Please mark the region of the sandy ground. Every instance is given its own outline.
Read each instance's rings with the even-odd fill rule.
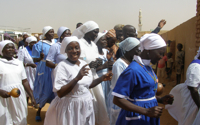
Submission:
[[[45,114],[49,106],[49,104],[46,104],[44,108],[42,109],[41,113],[42,121],[40,122],[36,122],[35,119],[36,111],[38,111],[31,106],[28,106],[28,115],[27,122],[28,120],[28,125],[43,125],[45,116]],[[160,125],[178,125],[177,121],[171,117],[166,109],[164,109],[163,112],[162,116],[160,118]],[[160,96],[163,96],[169,93],[170,91],[173,87],[174,85],[175,87],[175,78],[173,77],[171,80],[165,79],[165,76],[163,79],[159,79],[159,82],[161,82],[167,85],[165,86],[163,94]],[[164,105],[160,104],[159,105],[159,106],[164,107]],[[173,75],[174,76],[174,72]]]

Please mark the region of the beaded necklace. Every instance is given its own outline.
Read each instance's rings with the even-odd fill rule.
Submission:
[[[154,90],[155,92],[157,89],[157,80],[155,76],[155,74],[152,68],[150,67],[153,73],[153,76],[148,72],[146,68],[144,68],[144,66],[136,61],[147,73],[151,76],[155,83]],[[135,61],[135,60],[134,59],[134,61]]]

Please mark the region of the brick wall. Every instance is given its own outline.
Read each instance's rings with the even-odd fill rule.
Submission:
[[[198,50],[198,48],[200,45],[200,0],[197,0],[197,4],[196,11],[197,12],[196,15],[196,50]]]

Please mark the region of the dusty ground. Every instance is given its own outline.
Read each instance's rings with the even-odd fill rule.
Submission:
[[[46,104],[44,108],[43,108],[41,112],[42,122],[36,122],[35,119],[36,109],[35,109],[30,106],[28,106],[28,115],[27,122],[28,120],[28,125],[43,125],[44,120],[45,116],[45,114],[49,106],[49,104]],[[162,116],[160,118],[160,125],[176,125],[178,124],[176,120],[175,120],[169,115],[168,111],[164,109],[163,112]],[[159,79],[159,82],[161,82],[165,84],[166,84],[166,86],[162,95],[160,96],[166,95],[164,94],[168,94],[175,84],[175,80],[174,76],[171,80],[165,79],[165,76],[163,79]],[[159,105],[163,107],[165,106],[163,105]]]

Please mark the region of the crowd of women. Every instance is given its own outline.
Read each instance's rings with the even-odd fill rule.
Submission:
[[[172,113],[178,113],[173,108],[181,102],[177,98],[181,99],[183,97],[177,97],[177,90],[172,90],[171,94],[162,97],[156,96],[158,81],[157,77],[150,64],[156,64],[162,57],[166,50],[166,42],[157,34],[167,21],[161,20],[155,30],[151,34],[146,34],[140,39],[137,38],[137,31],[132,25],[117,25],[112,29],[107,31],[99,32],[99,27],[97,23],[93,21],[88,21],[83,24],[79,23],[76,30],[71,35],[71,30],[66,27],[60,27],[57,32],[58,39],[54,39],[54,29],[50,26],[45,26],[42,31],[41,40],[38,41],[36,37],[30,36],[23,39],[25,44],[18,49],[17,58],[13,58],[16,50],[12,41],[6,40],[0,42],[0,53],[1,55],[0,62],[0,120],[2,125],[27,125],[27,101],[30,97],[33,107],[38,108],[35,119],[37,121],[44,120],[44,125],[130,125],[135,124],[140,125],[160,125],[159,118],[162,114],[163,107],[158,106],[158,102],[167,106],[168,110],[172,109]],[[195,105],[200,106],[197,96],[193,94],[198,86],[200,81],[196,74],[190,77],[186,84],[193,95],[191,99],[197,99],[190,105]],[[20,98],[12,98],[8,93],[14,88],[18,88],[21,92]],[[45,118],[41,118],[40,113],[46,103],[50,103]],[[193,122],[198,111],[196,107],[192,111]],[[197,70],[199,63],[199,56],[191,65],[195,65]],[[192,72],[188,71],[189,78]],[[188,98],[185,93],[183,98]],[[175,95],[175,104],[173,103]],[[180,108],[180,114],[183,109]]]

